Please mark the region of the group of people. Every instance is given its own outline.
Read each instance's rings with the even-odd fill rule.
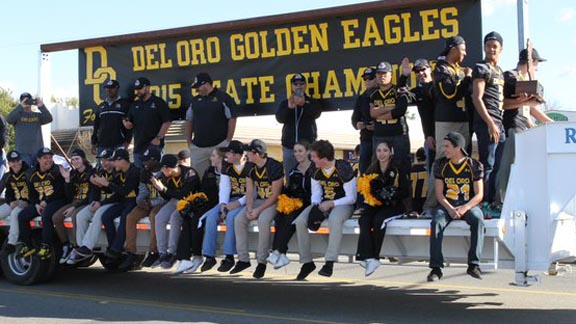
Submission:
[[[430,282],[442,278],[443,259],[441,246],[444,228],[454,219],[464,219],[472,228],[467,274],[481,279],[480,260],[484,227],[482,207],[498,209],[502,202],[509,168],[514,159],[513,134],[534,126],[531,116],[542,122],[552,121],[537,109],[542,99],[534,94],[516,93],[516,82],[531,78],[538,63],[544,61],[534,49],[522,50],[515,70],[504,73],[497,63],[504,44],[499,33],[491,32],[484,37],[485,60],[470,68],[460,66],[466,54],[466,42],[461,36],[449,37],[433,71],[427,59],[418,59],[412,65],[407,57],[401,63],[401,76],[397,85],[392,83],[392,65],[387,61],[366,69],[363,75],[366,91],[358,97],[352,116],[353,126],[360,131],[359,171],[355,172],[349,162],[335,158],[335,149],[329,141],[317,139],[316,119],[321,115],[322,105],[306,93],[307,79],[300,73],[291,78],[291,93],[278,107],[276,118],[282,125],[282,163],[267,155],[267,144],[256,138],[246,145],[234,139],[238,107],[230,96],[213,85],[208,73],[198,73],[191,87],[198,91],[186,113],[185,134],[189,151],[162,155],[165,136],[171,124],[167,103],[150,91],[151,81],[141,76],[133,85],[139,100],[132,102],[118,95],[120,84],[114,79],[103,84],[107,95],[96,113],[92,142],[98,161],[95,169],[82,150],[74,150],[69,157],[70,167],[54,164],[52,150],[43,147],[39,125],[50,122],[52,117],[42,102],[26,93],[20,97],[20,103],[5,120],[16,129],[16,149],[7,154],[9,169],[2,179],[6,189],[6,203],[0,207],[0,217],[11,215],[10,237],[2,252],[30,256],[36,254],[43,260],[51,258],[56,238],[62,245],[61,263],[74,264],[91,257],[103,224],[109,244],[105,256],[125,271],[139,264],[136,248],[137,223],[144,217],[150,217],[152,238],[143,266],[170,269],[177,263],[176,274],[210,270],[216,265],[218,224],[226,223],[220,272],[238,273],[250,267],[248,231],[251,220],[258,223],[258,240],[254,278],[263,278],[268,263],[276,269],[286,266],[290,261],[286,255],[289,241],[296,234],[301,267],[296,279],[304,280],[317,268],[312,258],[310,231],[316,231],[326,219],[329,232],[324,264],[318,273],[329,278],[338,259],[344,222],[358,210],[360,231],[356,258],[368,277],[381,265],[379,260],[387,221],[412,210],[410,172],[410,139],[405,115],[408,105],[417,104],[425,137],[426,165],[430,179],[424,213],[431,216],[430,259]],[[32,242],[29,220],[41,215],[43,223],[41,245],[38,250]],[[190,210],[179,209],[179,202],[199,193],[205,194],[207,200]],[[64,226],[65,218],[73,219],[76,245],[71,244]],[[477,136],[479,161],[470,157],[472,132]],[[406,82],[413,71],[418,83],[409,89]],[[133,163],[127,149],[133,141]],[[31,111],[32,104],[38,105],[40,112]]]

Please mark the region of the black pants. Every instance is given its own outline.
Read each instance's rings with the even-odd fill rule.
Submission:
[[[18,217],[18,221],[20,230],[19,235],[19,241],[24,243],[29,246],[32,244],[31,237],[31,232],[30,221],[39,216],[42,218],[42,243],[52,245],[53,241],[54,233],[55,232],[52,217],[55,212],[66,204],[65,200],[56,200],[48,203],[40,216],[39,215],[34,204],[30,205],[21,211]]]
[[[177,248],[176,256],[178,260],[187,260],[194,256],[202,256],[202,247],[204,231],[204,226],[198,229],[199,219],[204,213],[196,213],[191,216],[184,216],[182,226]]]
[[[386,219],[404,212],[403,206],[391,207],[375,207],[364,206],[366,207],[363,214],[359,219],[360,234],[359,234],[357,250],[356,256],[356,260],[360,261],[372,258],[379,259],[380,257],[380,253],[385,235],[385,227],[382,231],[381,226]]]
[[[291,224],[299,215],[303,211],[304,207],[293,212],[288,215],[281,213],[277,213],[274,219],[275,227],[275,232],[273,240],[273,250],[277,250],[281,253],[285,254],[288,249],[288,244],[296,230],[295,225]]]
[[[116,252],[122,252],[124,248],[124,244],[126,239],[126,219],[128,215],[136,205],[136,200],[132,198],[126,200],[111,207],[102,215],[102,224],[104,225],[109,247]],[[120,222],[118,228],[115,227],[114,220],[120,216]]]

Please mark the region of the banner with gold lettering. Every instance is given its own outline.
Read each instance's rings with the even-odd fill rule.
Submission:
[[[182,119],[193,95],[190,85],[197,73],[208,72],[214,80],[214,84],[233,96],[240,108],[239,113],[244,116],[274,114],[278,104],[290,94],[289,80],[294,73],[303,73],[308,79],[308,94],[323,101],[324,111],[351,109],[357,95],[364,90],[361,76],[365,67],[373,66],[382,61],[389,61],[393,66],[395,79],[398,75],[400,62],[405,55],[413,62],[418,58],[425,58],[434,62],[443,48],[446,38],[460,34],[466,39],[468,55],[463,65],[469,66],[482,58],[481,14],[480,0],[462,0],[421,7],[412,7],[400,10],[385,9],[342,16],[311,18],[287,24],[269,24],[257,26],[253,23],[235,26],[234,31],[216,31],[212,33],[204,26],[198,26],[203,32],[184,37],[114,45],[80,48],[79,53],[81,125],[90,125],[94,118],[94,110],[105,97],[103,83],[109,79],[117,79],[121,85],[121,96],[133,98],[133,81],[143,75],[151,80],[153,92],[167,101],[175,119]]]

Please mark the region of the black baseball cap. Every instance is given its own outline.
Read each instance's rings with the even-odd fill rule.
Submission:
[[[24,98],[27,98],[32,99],[33,98],[31,94],[27,92],[25,92],[21,94],[20,97],[20,101],[23,101]]]
[[[365,79],[369,79],[371,80],[375,78],[375,76],[376,72],[374,67],[367,67],[364,71],[362,75],[362,78]]]
[[[460,147],[460,148],[462,152],[465,156],[469,156],[465,149],[466,145],[466,141],[463,135],[457,132],[449,132],[444,138],[444,140],[451,142],[451,144],[455,147]]]
[[[246,147],[243,143],[237,140],[232,140],[228,145],[225,149],[226,152],[231,152],[237,154],[243,154]]]
[[[104,149],[97,157],[98,158],[110,159],[113,155],[114,152],[112,150],[108,150]]]
[[[128,151],[122,148],[115,150],[110,160],[115,161],[120,160],[124,160],[130,162],[130,158],[129,153]]]
[[[142,156],[141,160],[144,162],[153,159],[157,161],[160,161],[161,157],[161,152],[159,148],[155,146],[150,146],[142,155]]]
[[[17,151],[15,150],[11,150],[13,151],[8,152],[7,156],[7,160],[10,162],[13,162],[21,160],[21,154]]]
[[[150,86],[151,84],[150,80],[144,77],[139,77],[134,83],[134,88],[138,90],[141,89],[146,86]]]
[[[429,62],[425,59],[417,59],[414,64],[412,70],[413,71],[417,72],[430,67]]]
[[[543,62],[547,61],[547,60],[541,57],[538,52],[534,47],[532,50],[532,58],[533,60],[537,60],[539,62]],[[528,53],[527,49],[524,49],[520,51],[519,58],[520,61],[527,61],[528,59]]]
[[[120,85],[118,81],[116,80],[109,80],[104,84],[104,88],[119,88]]]
[[[376,72],[379,73],[383,73],[392,72],[392,67],[390,63],[386,62],[381,62],[377,65],[376,70]]]
[[[503,39],[501,35],[497,32],[493,31],[485,35],[484,39],[484,43],[485,45],[488,41],[493,40],[497,41],[501,44],[499,45],[503,45]]]
[[[306,83],[306,79],[302,74],[298,73],[296,74],[294,74],[291,78],[291,84],[302,82],[302,83]]]
[[[160,167],[162,167],[175,168],[178,164],[178,157],[172,154],[167,154],[163,156],[160,162]]]
[[[84,151],[81,149],[76,149],[71,152],[70,157],[78,156],[82,158],[82,159],[86,159],[86,155]]]
[[[262,155],[266,153],[267,147],[265,143],[261,140],[257,139],[254,139],[247,145],[244,148],[245,151],[251,151],[258,154]]]
[[[457,46],[465,44],[465,41],[463,37],[459,35],[448,38],[445,43],[445,47],[441,54],[441,56],[446,56],[451,49]]]
[[[37,158],[39,158],[45,155],[52,155],[53,157],[54,153],[51,150],[50,148],[44,147],[37,152]]]
[[[179,160],[183,160],[184,159],[190,158],[190,151],[186,149],[179,151],[177,156]]]
[[[212,80],[209,74],[204,72],[197,74],[193,82],[191,87],[196,89],[206,83],[212,83]]]

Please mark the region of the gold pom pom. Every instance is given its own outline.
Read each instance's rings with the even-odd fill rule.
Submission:
[[[358,192],[364,197],[364,202],[370,206],[374,207],[382,205],[382,202],[372,195],[371,190],[371,182],[378,177],[379,174],[373,173],[371,174],[367,174],[363,175],[358,178],[357,187]]]
[[[303,207],[303,201],[300,199],[296,198],[292,198],[284,194],[278,195],[277,211],[286,215],[287,215]]]

